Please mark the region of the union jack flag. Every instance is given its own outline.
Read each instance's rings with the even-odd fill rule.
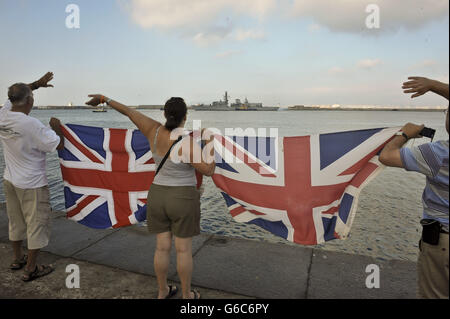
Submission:
[[[64,183],[65,202],[67,217],[89,227],[102,229],[109,228],[115,228],[132,225],[146,220],[146,208],[148,191],[155,175],[155,165],[147,138],[139,130],[102,128],[69,124],[61,126],[65,138],[64,149],[59,152],[61,170]],[[201,178],[197,176],[198,187],[201,183]]]
[[[383,166],[378,160],[379,152],[400,128],[386,128],[296,137],[223,136],[219,134],[215,135],[216,170],[212,180],[222,192],[231,215],[237,221],[255,224],[278,236],[303,245],[312,245],[339,238],[343,239],[348,236],[356,211],[358,198],[361,189],[380,172]],[[68,218],[94,228],[115,228],[135,224],[146,219],[147,194],[154,177],[155,165],[147,139],[138,130],[100,128],[68,124],[62,126],[65,139],[65,149],[59,152]],[[202,182],[197,174],[198,188]]]
[[[362,188],[379,173],[384,166],[378,160],[379,152],[400,128],[385,128],[296,137],[244,137],[216,136],[215,142],[216,160],[216,170],[213,179],[216,186],[221,189],[230,213],[236,221],[255,224],[278,236],[293,242],[305,245],[313,245],[334,239],[343,239],[348,236],[357,208],[358,197]]]

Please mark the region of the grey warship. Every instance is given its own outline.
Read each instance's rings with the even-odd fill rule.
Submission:
[[[211,105],[200,104],[192,106],[192,109],[198,111],[277,111],[280,107],[263,107],[262,103],[249,103],[246,97],[243,104],[240,99],[236,99],[234,103],[229,104],[229,99],[228,92],[226,91],[222,101],[214,101]]]
[[[229,106],[228,96],[228,92],[225,92],[224,98],[223,102],[222,100],[218,101],[214,101],[211,105],[200,104],[192,106],[192,110],[193,109],[197,111],[230,111],[234,110]]]

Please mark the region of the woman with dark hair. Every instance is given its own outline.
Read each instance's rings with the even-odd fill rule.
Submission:
[[[181,282],[182,294],[183,299],[200,299],[199,291],[191,291],[191,280],[193,267],[192,252],[192,238],[200,233],[200,194],[196,187],[197,183],[195,171],[207,176],[212,176],[215,170],[214,153],[212,146],[206,159],[201,156],[194,156],[203,152],[191,136],[185,134],[184,127],[186,121],[187,107],[183,99],[176,97],[169,99],[164,106],[165,126],[135,110],[101,95],[89,95],[92,99],[85,104],[93,106],[105,103],[129,118],[148,139],[156,165],[159,169],[149,190],[147,212],[147,220],[149,231],[156,234],[157,241],[154,259],[154,265],[159,288],[158,299],[166,299],[175,295],[179,289],[175,286],[168,286],[167,279],[173,235],[174,235],[177,254],[177,271]],[[206,144],[213,142],[215,136],[211,135]],[[169,155],[168,160],[164,162],[164,156]]]

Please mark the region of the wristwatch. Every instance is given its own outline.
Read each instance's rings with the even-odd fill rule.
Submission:
[[[403,131],[400,131],[396,133],[395,136],[403,136],[408,142],[409,138]]]
[[[106,100],[106,104],[109,105],[109,103],[113,100],[109,98]]]

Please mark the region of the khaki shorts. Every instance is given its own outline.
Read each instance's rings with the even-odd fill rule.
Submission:
[[[438,245],[432,245],[425,243],[421,240],[419,244],[420,250],[417,267],[418,267],[418,298],[435,299],[449,299],[449,235],[441,232]]]
[[[148,193],[147,206],[147,220],[148,228],[151,233],[155,233],[172,232],[176,237],[185,238],[192,237],[200,234],[200,194],[195,186],[164,186],[152,184]]]
[[[28,245],[28,249],[32,250],[44,248],[48,245],[50,234],[50,217],[51,209],[49,201],[49,191],[48,186],[32,189],[22,189],[16,187],[8,181],[4,179],[4,191],[6,199],[6,209],[9,220],[9,239],[12,241],[21,241],[27,239]]]

